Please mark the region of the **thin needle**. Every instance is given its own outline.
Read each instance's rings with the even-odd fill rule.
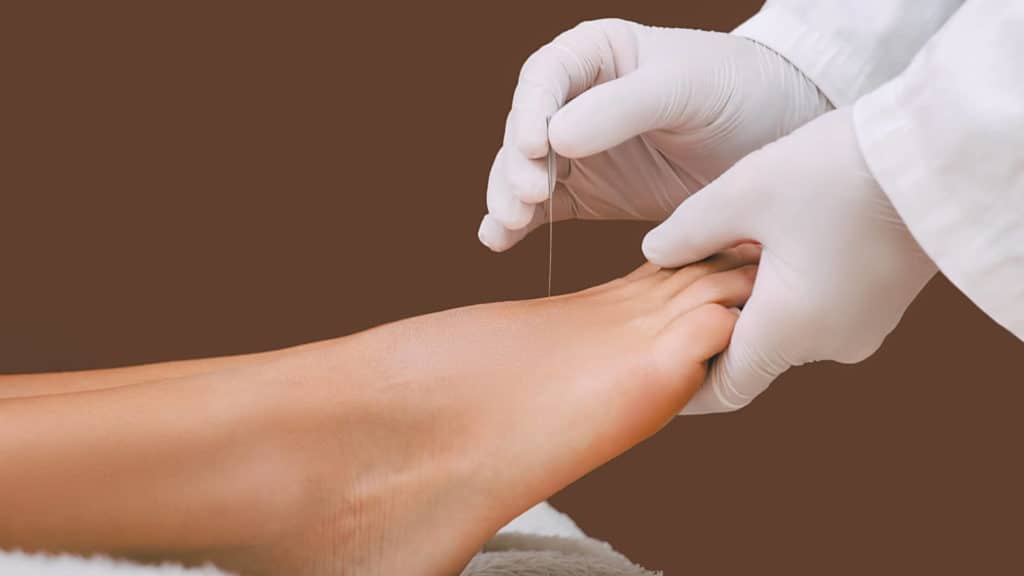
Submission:
[[[547,286],[547,294],[549,298],[552,294],[552,272],[553,250],[553,195],[555,190],[557,175],[557,161],[555,153],[549,142],[549,148],[547,156],[547,182],[548,192],[547,205],[548,227],[548,263]],[[550,116],[547,120],[548,126],[550,123]]]

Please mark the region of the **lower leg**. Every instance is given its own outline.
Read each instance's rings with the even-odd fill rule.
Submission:
[[[734,253],[672,273],[646,267],[626,278],[576,294],[541,300],[474,306],[398,322],[347,338],[275,353],[269,360],[175,380],[50,397],[0,400],[0,452],[19,465],[0,469],[0,547],[153,555],[215,562],[246,573],[394,574],[410,570],[433,574],[454,573],[497,528],[525,509],[656,431],[681,407],[703,379],[706,360],[726,345],[734,317],[724,306],[739,305],[750,292],[754,255]]]
[[[707,360],[726,346],[736,315],[728,307],[741,305],[750,294],[758,250],[747,247],[675,272],[647,266],[622,279],[579,293],[554,298],[468,307],[398,322],[359,335],[346,354],[329,347],[296,355],[293,361],[341,374],[354,351],[374,372],[358,386],[368,402],[334,421],[348,430],[375,430],[369,437],[353,433],[352,446],[318,462],[325,494],[318,522],[303,533],[284,537],[262,550],[273,558],[245,553],[220,558],[225,564],[272,571],[281,565],[311,572],[373,574],[453,574],[498,528],[523,511],[657,431],[678,412],[704,379]],[[364,476],[356,492],[336,501],[339,473],[350,454],[362,454],[380,474]],[[330,360],[308,360],[310,354]],[[327,400],[338,392],[326,390]]]

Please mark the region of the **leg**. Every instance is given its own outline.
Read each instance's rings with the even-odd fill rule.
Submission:
[[[338,503],[335,483],[343,457],[322,460],[326,497],[316,523],[273,542],[271,548],[228,552],[221,562],[254,573],[280,566],[302,573],[402,574],[406,573],[455,574],[495,530],[518,514],[657,431],[677,413],[704,379],[707,359],[726,347],[736,315],[726,307],[742,305],[750,294],[759,250],[748,246],[676,272],[644,266],[627,277],[577,294],[541,300],[482,305],[411,319],[364,333],[367,359],[386,351],[387,364],[370,381],[368,408],[348,417],[372,422],[372,442],[357,435],[345,453],[368,449],[383,455],[379,477],[361,483]]]
[[[467,307],[399,322],[345,338],[276,353],[270,360],[172,380],[44,397],[0,400],[0,451],[8,465],[0,469],[0,546],[42,550],[94,551],[214,562],[247,573],[395,574],[413,570],[439,574],[454,573],[496,528],[526,508],[655,432],[683,405],[703,379],[706,360],[726,346],[735,316],[723,306],[740,305],[750,292],[756,255],[736,251],[676,272],[645,267],[626,278],[579,293],[548,299]]]

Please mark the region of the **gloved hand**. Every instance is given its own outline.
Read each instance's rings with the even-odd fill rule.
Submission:
[[[776,139],[830,109],[830,104],[811,81],[778,54],[748,39],[727,34],[694,30],[649,27],[622,20],[602,20],[583,23],[564,33],[529,57],[522,69],[506,125],[504,143],[492,165],[487,192],[488,213],[478,230],[481,241],[496,252],[508,249],[547,219],[543,201],[547,199],[546,157],[549,140],[561,157],[554,201],[554,218],[663,220],[681,202],[748,153]],[[550,133],[545,122],[551,116]]]
[[[833,111],[745,158],[682,205],[669,219],[646,235],[642,248],[650,261],[667,268],[699,260],[740,241],[755,240],[764,245],[753,294],[739,316],[729,347],[716,361],[703,386],[682,413],[724,412],[745,406],[788,367],[822,359],[854,364],[873,354],[897,324],[905,310],[937,269],[917,244],[864,164],[848,110]]]

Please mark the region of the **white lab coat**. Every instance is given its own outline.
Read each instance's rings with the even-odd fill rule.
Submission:
[[[860,147],[868,166],[915,238],[944,274],[979,307],[1018,338],[1024,340],[1024,0],[970,0],[965,3],[947,0],[769,0],[761,11],[734,31],[778,51],[808,75],[837,106],[851,105]]]

